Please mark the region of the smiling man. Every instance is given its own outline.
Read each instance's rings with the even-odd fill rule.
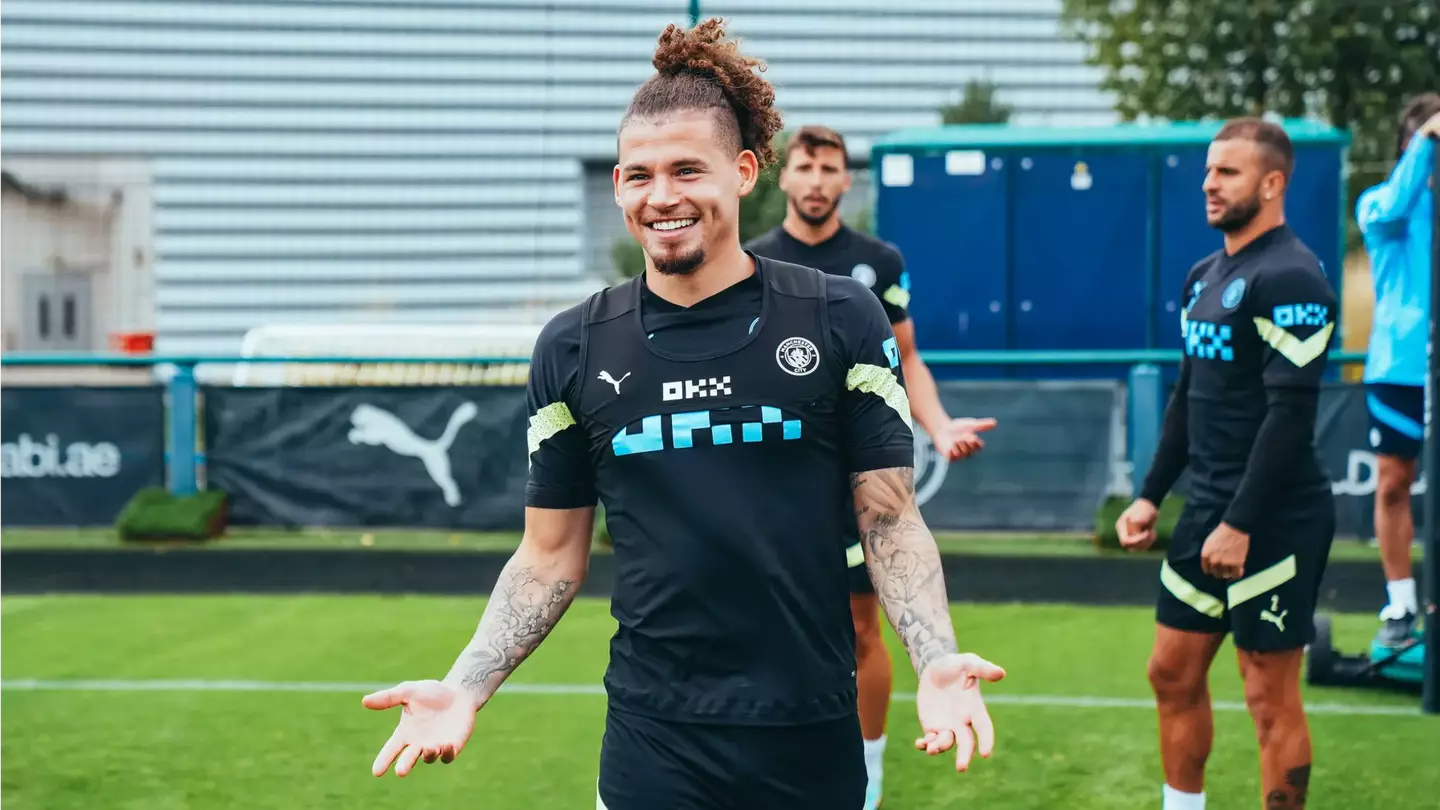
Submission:
[[[770,807],[860,810],[865,790],[841,524],[857,518],[871,578],[917,672],[918,748],[933,756],[953,749],[957,770],[992,751],[994,733],[977,682],[1003,678],[1003,669],[957,649],[938,550],[914,503],[912,432],[892,333],[879,303],[860,283],[745,253],[738,237],[739,205],[773,155],[771,140],[782,124],[772,89],[714,19],[689,31],[668,27],[652,60],[657,72],[638,89],[620,126],[614,188],[627,228],[646,252],[646,272],[555,317],[537,340],[530,375],[529,479],[524,538],[496,584],[474,636],[443,680],[406,683],[364,699],[370,709],[406,708],[372,770],[406,775],[417,762],[451,761],[474,730],[475,714],[558,623],[586,575],[596,501],[603,501],[614,548],[613,614],[618,622],[604,684],[609,698],[599,765],[598,806],[612,810],[713,810]]]

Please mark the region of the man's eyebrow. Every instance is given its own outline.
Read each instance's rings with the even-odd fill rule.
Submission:
[[[704,160],[696,158],[677,159],[669,164],[673,168],[708,168],[708,164]],[[623,166],[622,173],[650,171],[650,167],[640,163],[631,163]]]

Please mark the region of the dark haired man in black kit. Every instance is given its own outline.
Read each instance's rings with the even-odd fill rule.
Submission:
[[[1226,632],[1232,633],[1260,748],[1263,799],[1265,808],[1299,808],[1306,803],[1313,754],[1300,689],[1300,671],[1335,527],[1334,497],[1314,444],[1318,392],[1335,323],[1336,297],[1316,258],[1284,221],[1284,198],[1293,166],[1293,148],[1282,128],[1253,118],[1225,124],[1210,146],[1204,185],[1207,221],[1224,233],[1224,248],[1197,263],[1186,278],[1181,319],[1186,349],[1177,388],[1165,416],[1161,442],[1139,497],[1117,521],[1122,545],[1141,550],[1154,542],[1158,506],[1188,465],[1192,485],[1161,570],[1156,641],[1148,667],[1159,710],[1164,810],[1202,810],[1204,769],[1214,735],[1207,672]]]
[[[950,418],[942,404],[932,376],[917,351],[908,311],[909,283],[901,254],[894,247],[845,225],[838,214],[839,202],[851,185],[845,138],[830,128],[812,125],[798,129],[788,142],[778,183],[788,199],[785,222],[744,246],[756,255],[820,270],[832,275],[849,277],[870,288],[881,303],[894,332],[913,419],[930,435],[937,452],[951,461],[971,455],[984,446],[978,434],[995,426],[994,419]],[[851,552],[851,610],[855,627],[859,712],[863,735],[868,783],[865,810],[878,808],[881,796],[886,723],[893,681],[892,662],[883,640],[878,599],[865,568],[858,537],[852,529],[845,533]]]
[[[739,204],[773,156],[771,139],[781,124],[770,87],[712,19],[689,31],[668,27],[655,54],[656,74],[638,89],[621,124],[613,185],[628,230],[647,254],[644,275],[593,296],[549,321],[536,343],[530,376],[529,481],[524,539],[500,576],[475,634],[444,680],[409,682],[365,697],[369,709],[406,708],[371,769],[406,776],[417,762],[452,761],[473,732],[476,714],[558,622],[586,576],[596,501],[603,501],[615,551],[612,613],[617,621],[605,683],[609,700],[600,755],[597,806],[611,810],[860,809],[865,790],[841,524],[852,500],[871,577],[917,673],[918,749],[932,756],[953,750],[958,771],[992,751],[994,732],[977,683],[1002,679],[1001,668],[957,649],[937,547],[914,502],[910,416],[892,336],[880,305],[859,283],[745,253],[738,237]]]

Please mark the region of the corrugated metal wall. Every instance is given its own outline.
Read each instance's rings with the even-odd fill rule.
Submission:
[[[456,0],[6,0],[0,10],[0,68],[4,109],[0,146],[6,154],[138,155],[153,158],[159,348],[169,351],[234,351],[246,328],[263,324],[368,320],[458,322],[545,315],[596,286],[593,263],[607,253],[619,216],[586,226],[587,197],[606,190],[583,181],[583,161],[613,160],[615,126],[634,87],[647,76],[656,34],[669,22],[686,22],[687,0],[565,2]],[[845,131],[863,151],[866,140],[894,128],[937,122],[937,108],[972,76],[998,82],[1019,123],[1100,124],[1113,119],[1078,46],[1059,40],[1055,0],[717,0],[702,3],[702,13],[728,16],[749,51],[765,57],[790,125],[820,121]]]

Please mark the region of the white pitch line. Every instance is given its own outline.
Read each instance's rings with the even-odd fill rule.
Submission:
[[[251,680],[73,680],[7,679],[0,682],[1,691],[153,692],[275,692],[346,694],[360,695],[391,687],[394,683],[261,681]],[[1075,695],[1013,695],[993,692],[985,694],[986,702],[993,705],[1013,705],[1055,708],[1155,710],[1152,699]],[[1418,708],[1390,705],[1368,705],[1325,703],[1306,704],[1306,713],[1351,716],[1419,716]],[[511,683],[500,687],[503,694],[602,696],[606,693],[601,684],[557,684]],[[1213,704],[1216,711],[1243,712],[1247,709],[1242,702],[1218,701]],[[894,693],[893,699],[900,702],[914,702],[914,693]]]

